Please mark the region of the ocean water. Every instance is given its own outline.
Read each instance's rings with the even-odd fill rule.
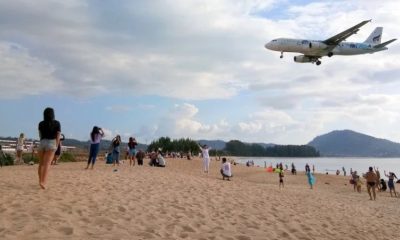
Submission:
[[[235,157],[236,161],[243,164],[250,160],[253,160],[255,165],[262,167],[272,165],[274,168],[278,163],[282,163],[284,167],[286,163],[291,170],[291,164],[294,163],[297,171],[305,171],[305,165],[308,163],[311,169],[313,164],[315,167],[315,172],[319,173],[323,173],[336,174],[336,170],[340,170],[342,176],[343,175],[342,168],[343,166],[346,170],[348,176],[350,173],[350,167],[353,171],[357,171],[359,173],[363,173],[367,172],[369,166],[376,167],[378,168],[381,174],[381,177],[383,177],[384,170],[394,172],[400,179],[400,158],[336,158],[332,157],[306,158],[287,158],[265,157]]]

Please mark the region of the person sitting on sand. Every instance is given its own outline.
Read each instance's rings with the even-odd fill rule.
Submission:
[[[313,189],[313,185],[315,184],[315,178],[311,172],[309,170],[306,174],[308,179],[308,182],[310,186],[310,189]]]
[[[375,189],[376,185],[377,177],[376,173],[374,172],[372,167],[369,167],[369,171],[364,175],[365,180],[366,178],[367,183],[367,187],[368,193],[370,197],[370,200],[376,200],[376,194]],[[372,191],[372,196],[371,193],[371,189]],[[372,197],[373,195],[373,199]]]
[[[156,166],[159,167],[166,167],[166,161],[162,154],[160,150],[158,150],[157,157],[157,162]]]
[[[392,191],[394,192],[394,196],[397,197],[397,194],[395,190],[394,179],[394,178],[398,179],[396,175],[392,172],[389,172],[389,174],[386,174],[386,171],[384,171],[385,176],[388,177],[389,181],[388,179],[388,185],[390,192],[391,198],[392,196]]]
[[[387,185],[384,179],[380,179],[380,191],[386,191],[387,189]]]
[[[231,168],[231,164],[229,163],[225,157],[222,158],[222,163],[221,167],[220,172],[222,176],[222,178],[224,181],[226,177],[229,182],[232,175]]]
[[[150,154],[150,160],[149,165],[152,166],[156,166],[158,164],[157,161],[157,153],[154,151],[153,150]]]

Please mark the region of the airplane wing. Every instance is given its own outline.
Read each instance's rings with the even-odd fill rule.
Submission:
[[[374,46],[374,48],[382,48],[393,42],[397,40],[398,39],[392,39],[390,40],[385,42]]]
[[[327,44],[328,45],[333,45],[335,46],[349,37],[354,34],[358,32],[361,27],[371,21],[372,20],[366,20],[336,35],[323,41],[323,43]]]

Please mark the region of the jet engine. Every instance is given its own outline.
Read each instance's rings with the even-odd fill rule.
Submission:
[[[312,49],[320,49],[322,50],[327,48],[328,46],[325,44],[321,42],[317,41],[313,41],[309,43],[309,48]]]
[[[300,56],[295,56],[294,59],[295,62],[300,63],[305,63],[312,62],[312,59],[310,57],[303,55],[298,55]]]

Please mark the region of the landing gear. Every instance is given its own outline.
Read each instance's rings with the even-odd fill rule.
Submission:
[[[317,60],[316,63],[317,66],[321,65],[321,61],[319,60]]]
[[[332,51],[331,53],[330,51],[327,56],[330,57],[334,56],[333,55]]]
[[[280,57],[282,60],[283,56],[283,52],[282,51]]]

